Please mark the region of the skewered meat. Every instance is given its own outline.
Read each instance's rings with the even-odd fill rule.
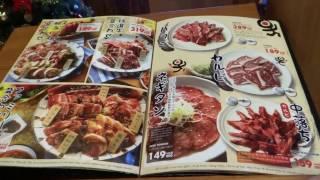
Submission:
[[[267,60],[262,57],[253,58],[248,56],[242,56],[237,59],[229,63],[226,68],[226,71],[229,77],[233,80],[236,85],[254,84],[256,85],[262,90],[274,87],[280,87],[280,82],[279,77],[281,73],[277,67],[274,64]]]
[[[215,24],[210,24],[206,21],[204,22],[200,22],[196,21],[192,23],[188,23],[180,27],[176,30],[174,35],[173,37],[179,40],[186,42],[192,42],[202,46],[206,46],[208,43],[213,42],[223,42],[225,41],[225,37],[222,33],[223,29],[222,27],[218,27],[217,28]]]
[[[275,113],[269,115],[265,108],[260,105],[258,113],[254,112],[251,108],[247,108],[248,116],[238,110],[237,113],[241,119],[238,121],[228,120],[228,124],[241,132],[233,132],[228,134],[237,139],[231,139],[232,143],[250,148],[252,152],[261,151],[270,154],[274,155],[279,154],[277,155],[291,156],[291,149],[293,149],[297,140],[297,129],[295,125],[294,121],[281,121],[281,117],[277,110],[273,112]]]

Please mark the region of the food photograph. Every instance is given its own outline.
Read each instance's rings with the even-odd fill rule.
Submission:
[[[156,164],[168,164],[194,162],[203,162],[207,161],[214,162],[221,162],[226,161],[226,146],[219,134],[216,123],[218,114],[221,110],[221,105],[219,92],[219,88],[211,81],[198,77],[187,75],[180,75],[178,76],[168,76],[168,85],[166,93],[168,98],[163,99],[162,103],[157,103],[160,101],[160,97],[156,90],[154,92],[151,96],[152,97],[149,115],[148,130],[149,134],[148,139],[147,150],[149,154],[158,150],[153,148],[154,144],[160,144],[164,142],[153,136],[152,134],[156,134],[159,128],[168,128],[172,129],[170,135],[167,134],[167,141],[173,146],[167,149],[167,154],[170,149],[173,156],[164,161],[158,162],[157,160]],[[158,113],[158,108],[163,108],[167,113],[163,115]],[[154,79],[154,83],[158,83],[160,72]]]
[[[232,34],[230,30],[226,26],[221,23],[211,19],[205,20],[202,18],[195,18],[180,22],[173,26],[169,31],[169,42],[173,47],[184,50],[197,51],[205,51],[217,49],[227,45],[232,39]]]
[[[141,75],[149,72],[152,64],[153,48],[153,38],[155,25],[154,21],[141,18],[131,18],[127,17],[122,19],[116,19],[115,22],[110,19],[110,23],[106,23],[98,40],[88,76],[87,82],[96,83],[106,83],[126,85],[137,87],[143,89],[148,89],[150,83],[142,84],[140,79]],[[114,31],[110,31],[114,28],[110,24],[116,24],[118,23],[124,25]]]
[[[1,89],[2,97],[11,97],[6,99],[4,106],[11,107],[11,115],[7,117],[2,117],[1,125],[1,147],[0,158],[43,159],[89,160],[107,161],[137,166],[139,161],[139,151],[142,140],[142,126],[144,119],[144,115],[146,108],[146,93],[135,89],[121,87],[76,85],[46,85],[24,84],[4,84]],[[3,111],[1,115],[5,114]]]
[[[234,16],[179,16],[165,19],[169,14],[163,14],[156,18],[146,19],[142,13],[141,17],[121,16],[103,16],[83,18],[43,20],[29,41],[13,59],[13,64],[5,70],[5,63],[1,65],[4,78],[0,88],[0,166],[10,167],[41,168],[82,171],[89,170],[92,174],[103,171],[117,178],[117,172],[140,176],[148,175],[174,175],[219,173],[242,174],[250,173],[280,175],[314,175],[320,173],[320,141],[317,123],[318,119],[301,75],[278,21]]]
[[[301,128],[297,122],[290,118],[284,116],[286,104],[278,104],[271,102],[264,102],[256,100],[250,101],[250,105],[246,106],[240,105],[234,105],[226,107],[219,115],[218,120],[218,129],[225,142],[235,151],[240,152],[251,153],[245,157],[253,162],[251,163],[259,163],[277,166],[292,166],[295,162],[300,160],[307,156],[312,147],[312,130],[308,129],[309,133],[307,138],[309,142],[305,142],[304,134],[299,131]]]
[[[297,171],[302,172],[301,163],[318,162],[318,149],[319,142],[312,114],[308,108],[308,103],[304,98],[304,92],[301,87],[301,83],[288,49],[284,47],[281,38],[274,38],[271,44],[268,36],[255,20],[245,18],[216,16],[214,17],[199,16],[195,17],[178,17],[158,22],[155,43],[151,75],[150,102],[145,134],[142,159],[142,174],[148,174],[166,172],[187,172],[219,170],[237,170],[241,173],[249,169],[254,172],[263,173],[289,174]],[[309,173],[314,169],[304,169]]]
[[[25,49],[18,58],[10,71],[4,81],[7,82],[23,82],[27,83],[58,82],[84,82],[88,70],[92,55],[89,44],[87,41],[98,37],[103,22],[98,18],[83,18],[78,20],[49,20],[43,21]]]

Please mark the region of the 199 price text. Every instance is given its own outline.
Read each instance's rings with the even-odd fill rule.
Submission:
[[[163,150],[162,151],[150,152],[149,155],[149,159],[150,161],[157,160],[161,160],[172,159],[173,157],[173,152],[167,152]]]

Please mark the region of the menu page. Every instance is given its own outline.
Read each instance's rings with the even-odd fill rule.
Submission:
[[[146,105],[153,48],[153,39],[155,28],[155,21],[134,17],[109,16],[102,17],[79,19],[44,20],[5,78],[0,90],[0,166],[76,168],[117,171],[135,174],[139,174],[140,149],[143,137],[142,127],[145,117]]]
[[[279,23],[275,21],[236,17],[218,16],[194,16],[174,18],[162,21],[157,24],[153,65],[151,76],[152,82],[150,95],[148,101],[148,117],[145,129],[145,136],[142,154],[141,175],[166,172],[197,172],[209,171],[248,172],[274,174],[319,174],[320,162],[320,145],[318,132],[310,108]]]

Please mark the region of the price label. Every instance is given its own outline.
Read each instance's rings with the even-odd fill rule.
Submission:
[[[49,61],[50,57],[53,55],[54,51],[49,51],[46,56],[45,55],[44,61],[47,61],[45,62]]]
[[[152,161],[165,159],[169,159],[173,158],[173,152],[169,152],[162,150],[163,151],[150,152],[149,155],[149,160]]]
[[[73,59],[68,59],[65,63],[63,67],[63,70],[68,70],[72,64],[73,63]]]
[[[116,63],[115,62],[115,67],[113,68],[120,69],[121,69],[122,64],[124,60],[124,58],[122,57],[118,57]]]
[[[43,121],[43,125],[48,126],[49,126],[55,117],[59,112],[61,110],[61,106],[57,105],[53,105],[49,110],[48,114],[47,115],[44,119]]]
[[[297,160],[295,157],[296,164],[297,166],[302,167],[311,168],[313,164],[312,161],[305,159]]]
[[[104,86],[102,87],[101,88],[98,95],[102,100],[105,100],[106,96],[107,97],[109,89],[109,87]]]
[[[277,55],[285,55],[286,54],[285,51],[282,50],[274,47],[265,46],[265,51],[270,54]]]
[[[77,138],[78,134],[72,131],[69,131],[68,133],[62,142],[59,146],[57,150],[59,150],[57,151],[61,153],[61,155],[60,156],[66,153],[75,140]]]
[[[77,32],[96,32],[100,31],[102,23],[80,23],[76,31]]]
[[[130,24],[129,27],[129,32],[134,33],[143,34],[149,36],[151,36],[151,28],[148,27],[140,24]]]
[[[140,112],[137,112],[134,116],[132,120],[130,126],[129,124],[129,129],[135,133],[139,133],[138,132],[142,124],[144,118],[144,114]]]
[[[234,30],[243,31],[248,30],[252,30],[252,27],[250,25],[241,23],[239,22],[233,22],[233,28]]]
[[[26,76],[29,72],[31,68],[31,66],[30,62],[27,62],[23,67],[22,73],[20,74],[19,78],[22,78]]]
[[[115,153],[118,149],[123,141],[127,134],[126,133],[122,131],[118,131],[115,135],[111,140],[108,147],[108,151],[112,153]]]

